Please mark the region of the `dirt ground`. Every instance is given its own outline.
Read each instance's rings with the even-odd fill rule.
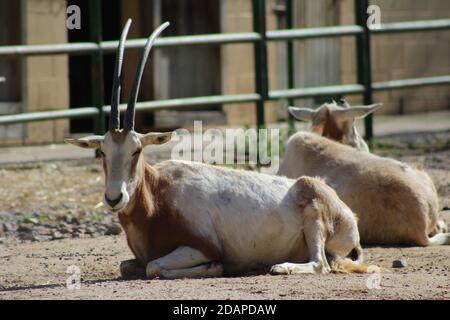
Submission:
[[[283,276],[257,275],[227,278],[180,280],[121,280],[119,272],[119,262],[133,257],[126,244],[125,235],[113,227],[118,220],[97,205],[101,198],[103,179],[100,164],[95,161],[61,161],[36,164],[0,167],[0,299],[200,299],[450,299],[450,246],[422,248],[383,248],[379,247],[365,248],[365,259],[368,264],[376,264],[386,269],[382,274],[342,274]],[[450,224],[450,147],[442,150],[407,150],[396,152],[401,148],[396,145],[394,154],[390,146],[384,145],[376,152],[424,166],[432,177],[438,189],[443,216]],[[80,269],[81,287],[77,289],[67,289],[66,282],[72,273],[66,273],[71,265]],[[401,259],[407,263],[405,268],[392,268],[392,261]]]
[[[376,274],[343,274],[280,276],[263,275],[231,278],[164,280],[121,280],[118,270],[119,261],[132,258],[123,235],[117,236],[104,236],[94,239],[66,239],[41,243],[35,242],[2,248],[0,255],[0,282],[2,286],[0,293],[0,299],[187,299],[422,299],[450,299],[450,246],[435,248],[370,248],[365,251],[367,261],[389,269],[375,278]],[[77,265],[81,271],[81,289],[68,289],[65,282],[70,275],[66,271],[70,265]],[[406,259],[407,268],[390,269],[393,259]]]

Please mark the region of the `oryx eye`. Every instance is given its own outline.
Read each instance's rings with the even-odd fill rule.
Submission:
[[[139,155],[141,153],[142,149],[139,149],[135,151],[132,155],[133,156]]]

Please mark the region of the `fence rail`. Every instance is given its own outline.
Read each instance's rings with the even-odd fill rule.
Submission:
[[[247,102],[256,103],[257,127],[265,125],[264,112],[265,101],[286,99],[290,102],[295,98],[306,98],[322,96],[363,94],[365,104],[372,104],[372,92],[432,85],[450,84],[450,75],[421,78],[396,80],[372,83],[371,71],[370,40],[371,35],[444,30],[450,29],[450,19],[429,20],[381,24],[377,29],[369,30],[366,24],[368,0],[355,0],[355,14],[357,24],[353,25],[299,29],[292,28],[293,7],[292,0],[286,0],[287,29],[266,31],[265,0],[253,0],[253,32],[164,37],[157,40],[155,44],[156,48],[192,45],[218,45],[246,43],[254,45],[255,65],[255,93],[210,96],[137,102],[136,110],[157,110],[183,107],[190,108],[211,104],[231,104]],[[21,58],[30,56],[64,54],[72,55],[89,54],[93,57],[93,93],[94,106],[62,110],[53,110],[0,116],[0,125],[4,125],[37,121],[86,117],[92,117],[96,122],[95,133],[103,133],[104,117],[110,110],[109,105],[103,105],[104,96],[102,83],[96,79],[103,79],[102,55],[114,52],[119,41],[101,41],[101,33],[100,0],[91,0],[89,5],[94,15],[100,18],[91,20],[94,32],[91,36],[92,42],[61,44],[5,46],[0,47],[0,58],[9,57]],[[304,88],[294,88],[294,59],[292,41],[330,37],[342,37],[344,36],[355,36],[357,40],[357,53],[358,83],[354,84]],[[268,85],[267,56],[267,44],[271,41],[283,41],[287,42],[288,89],[270,91]],[[126,42],[126,49],[143,48],[147,39],[131,39]],[[366,117],[366,138],[372,139],[372,116]],[[124,110],[126,105],[121,105],[119,109]]]

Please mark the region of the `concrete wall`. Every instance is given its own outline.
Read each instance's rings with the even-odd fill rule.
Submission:
[[[424,77],[450,74],[450,32],[446,31],[411,33],[372,36],[372,69],[374,82],[408,78]],[[408,113],[450,109],[450,86],[436,86],[434,87],[396,90],[376,93],[373,100],[384,102],[384,107],[377,113]],[[419,0],[372,0],[371,3],[380,6],[382,23],[445,18],[450,18],[450,1],[432,0],[423,1]],[[355,46],[355,41],[349,38],[341,40],[342,83],[355,83],[356,79]],[[354,24],[354,17],[353,0],[341,0],[341,24]],[[353,103],[361,102],[359,98],[352,98]]]
[[[61,109],[68,108],[69,104],[68,60],[67,56],[59,55],[58,56],[30,57],[22,59],[22,112],[33,112],[43,110]],[[65,27],[66,19],[66,0],[21,0],[22,44],[38,44],[61,43],[67,42],[67,31]],[[1,144],[34,143],[43,143],[60,142],[68,135],[69,129],[68,120],[57,120],[32,123],[23,126],[22,139],[12,138],[5,138],[0,140]]]
[[[0,77],[5,77],[5,81],[0,83],[0,115],[20,113],[22,109],[21,74],[21,63],[19,59],[11,58],[0,59]],[[7,27],[0,28],[0,45],[17,45],[21,43],[21,32],[20,23],[21,19],[20,8],[21,10],[20,2],[15,0],[4,0],[0,2],[0,20],[4,26],[10,26],[15,25],[18,27],[12,28]],[[19,124],[14,125],[0,126],[0,141],[5,140],[20,140],[24,132],[23,125]]]
[[[312,39],[304,41],[294,41],[294,45],[295,87],[299,88],[310,87],[316,87],[334,85],[340,82],[341,72],[340,55],[341,51],[340,38],[324,38],[322,39]],[[334,26],[339,24],[340,16],[340,3],[333,0],[323,0],[317,1],[300,0],[293,1],[294,19],[294,28],[315,28],[327,26]],[[320,98],[300,99],[295,100],[294,104],[300,106],[313,106],[321,103],[328,98],[321,96]]]
[[[222,86],[223,94],[228,94],[251,93],[255,92],[254,65],[254,52],[252,44],[233,44],[222,46],[221,50],[222,68]],[[251,32],[253,23],[251,1],[233,0],[222,0],[222,11],[221,9],[222,21],[221,32],[225,33],[238,32]],[[231,125],[252,125],[256,123],[256,109],[254,103],[226,105],[224,108],[227,116],[227,123]],[[277,50],[276,46],[272,45],[268,47],[269,75],[269,87],[274,88],[277,84]],[[266,8],[267,20],[267,30],[276,29],[276,17],[272,9],[276,2],[275,0],[268,0]],[[268,102],[265,107],[266,117],[266,121],[271,122],[277,120],[277,103]]]

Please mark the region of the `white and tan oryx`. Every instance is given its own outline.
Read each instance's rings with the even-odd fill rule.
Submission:
[[[119,129],[119,110],[120,73],[126,35],[130,25],[128,21],[122,34],[117,52],[109,130],[104,136],[92,136],[80,139],[66,139],[67,142],[83,148],[97,148],[101,151],[105,175],[105,189],[104,203],[109,210],[118,213],[121,224],[125,231],[129,246],[136,259],[122,262],[121,269],[123,277],[146,274],[150,278],[161,276],[168,278],[187,277],[211,277],[226,274],[237,274],[269,266],[274,274],[330,272],[325,252],[350,271],[363,272],[368,270],[361,264],[362,254],[355,215],[337,196],[335,192],[319,179],[306,177],[295,180],[252,172],[222,168],[194,162],[167,161],[151,166],[143,159],[142,150],[147,145],[166,143],[173,133],[156,133],[140,134],[134,131],[134,111],[140,81],[148,54],[155,39],[169,24],[163,24],[150,37],[147,43],[135,77],[125,116],[123,129]],[[355,257],[356,263],[346,258],[349,254]]]
[[[298,132],[288,139],[286,150],[277,175],[293,178],[305,175],[322,177],[336,191],[338,195],[358,216],[358,225],[362,244],[387,245],[417,245],[421,246],[450,244],[450,233],[446,233],[446,227],[444,223],[438,220],[439,212],[438,196],[434,184],[426,172],[392,159],[382,157],[358,150],[354,148],[329,139],[312,132]]]
[[[369,148],[364,140],[360,135],[355,125],[355,120],[363,118],[380,108],[383,105],[379,103],[371,105],[351,107],[345,99],[341,99],[337,102],[327,103],[323,104],[317,109],[289,107],[289,112],[297,119],[305,121],[311,121],[311,131],[335,141],[352,146],[362,151],[369,152]]]

